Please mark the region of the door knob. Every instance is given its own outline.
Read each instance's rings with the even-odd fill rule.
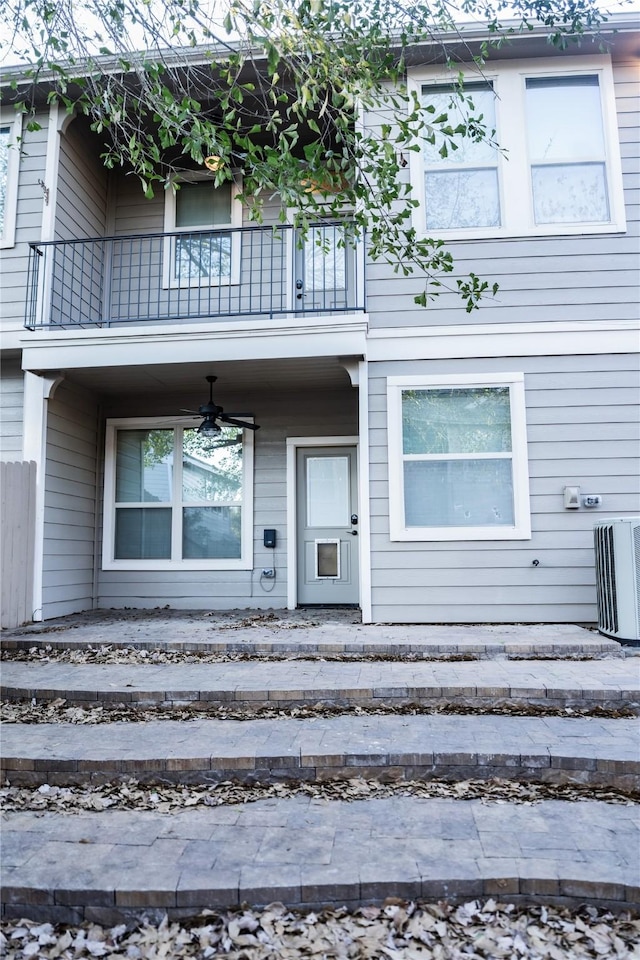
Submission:
[[[356,530],[351,530],[346,532],[350,533],[352,536],[356,536],[358,535],[358,531]]]

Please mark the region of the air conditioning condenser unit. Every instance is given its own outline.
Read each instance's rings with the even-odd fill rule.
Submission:
[[[640,641],[640,517],[603,519],[594,525],[594,535],[598,620],[598,628],[601,633],[621,641]]]

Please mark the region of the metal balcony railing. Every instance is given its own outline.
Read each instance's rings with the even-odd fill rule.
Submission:
[[[305,239],[289,225],[140,235],[48,242],[30,245],[25,325],[29,329],[111,327],[129,324],[196,321],[222,318],[296,316],[364,312],[364,289],[361,247],[350,235],[348,223],[324,222],[313,226]]]

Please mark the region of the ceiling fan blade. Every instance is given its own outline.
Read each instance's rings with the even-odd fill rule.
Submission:
[[[226,448],[241,445],[242,441],[241,436],[236,438],[227,440],[223,440],[218,442],[214,440],[207,446],[207,450],[216,450],[222,448]]]
[[[243,428],[247,428],[255,431],[255,430],[259,429],[259,425],[237,419],[226,414],[220,414],[217,418],[219,421]]]
[[[181,408],[179,412],[184,413],[191,414],[195,416],[200,416],[200,415],[197,411],[189,409],[183,408]]]

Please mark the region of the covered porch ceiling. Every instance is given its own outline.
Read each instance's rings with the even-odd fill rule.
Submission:
[[[214,375],[218,378],[214,386],[214,397],[219,397],[258,394],[267,391],[274,394],[286,394],[317,390],[344,390],[352,385],[347,367],[356,368],[360,356],[347,357],[320,357],[232,361],[211,360],[187,363],[93,367],[62,371],[65,380],[75,383],[89,391],[101,402],[114,401],[123,397],[141,399],[161,396],[170,399],[204,400],[208,390],[206,375]]]

